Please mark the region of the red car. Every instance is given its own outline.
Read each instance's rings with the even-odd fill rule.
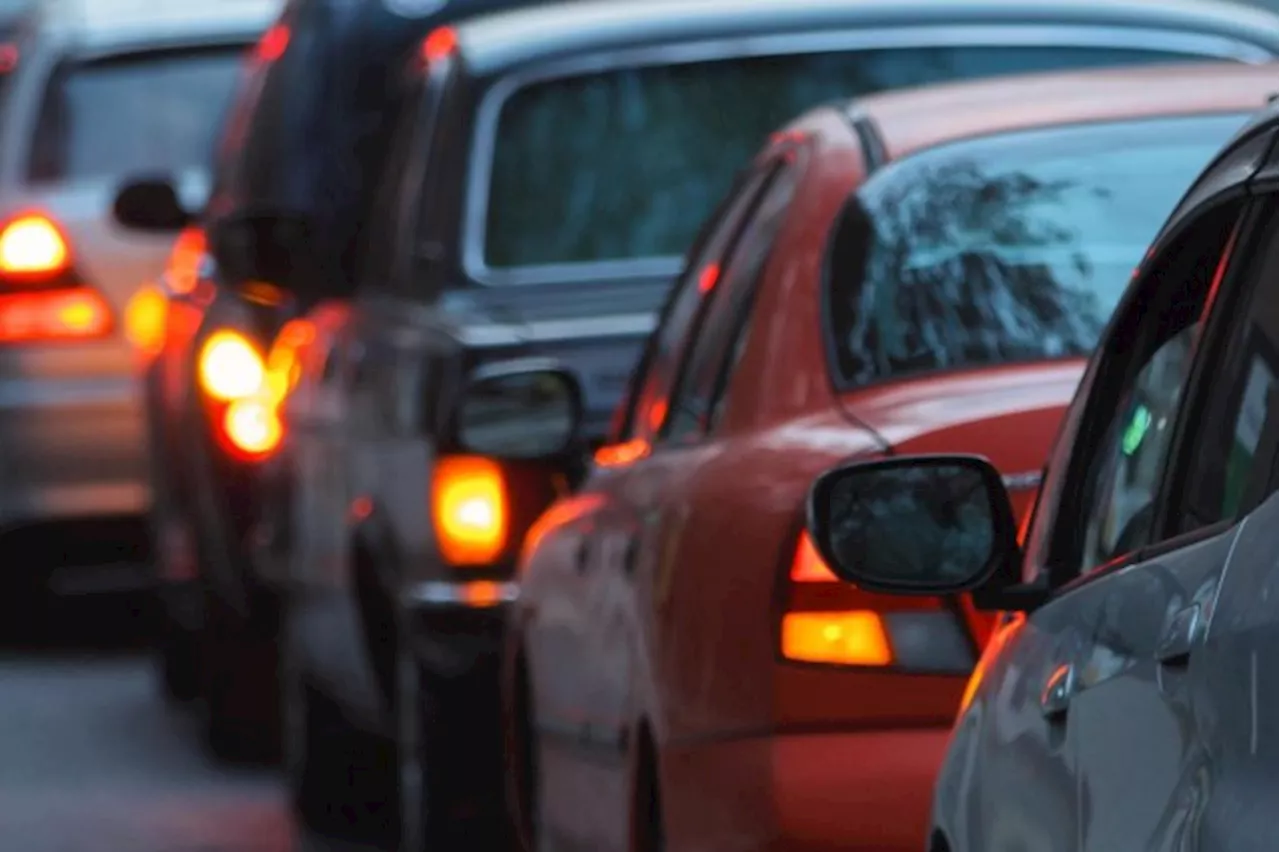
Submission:
[[[1088,355],[1146,247],[1189,182],[1275,87],[1276,66],[1200,65],[1026,77],[894,93],[812,111],[769,140],[698,238],[645,352],[612,444],[601,449],[585,486],[550,509],[527,539],[506,662],[512,790],[519,820],[539,841],[600,850],[921,849],[924,843],[932,784],[968,674],[991,626],[966,600],[877,596],[836,581],[803,532],[803,503],[812,478],[839,461],[901,453],[972,452],[992,459],[1024,508]],[[545,386],[556,378],[573,391],[567,371],[531,366]]]

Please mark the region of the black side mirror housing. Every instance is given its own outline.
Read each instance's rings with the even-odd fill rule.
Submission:
[[[115,220],[122,226],[131,230],[153,233],[174,233],[194,222],[194,215],[183,206],[173,181],[167,177],[151,177],[131,180],[122,185],[115,197],[112,209]]]
[[[985,458],[968,455],[900,456],[838,466],[820,475],[811,486],[806,509],[808,530],[823,559],[840,578],[871,591],[905,595],[944,595],[971,591],[982,608],[1003,609],[1023,597],[1003,592],[1018,581],[1021,556],[1011,505],[999,472]]]

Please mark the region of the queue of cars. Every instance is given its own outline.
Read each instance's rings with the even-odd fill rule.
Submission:
[[[6,82],[4,163],[104,156],[109,146],[74,146],[74,107],[110,110],[108,81],[74,98],[76,72],[126,75],[144,60],[232,69],[225,89],[192,98],[181,72],[165,78],[205,120],[181,125],[192,150],[209,146],[207,189],[182,173],[203,155],[166,163],[126,139],[118,150],[146,159],[67,189],[74,211],[43,190],[10,214],[13,257],[59,270],[5,278],[23,301],[109,295],[100,312],[49,308],[50,323],[101,319],[97,332],[117,354],[126,331],[142,358],[142,403],[127,390],[132,432],[95,410],[68,423],[0,411],[2,473],[32,469],[55,440],[78,489],[99,493],[116,436],[152,462],[123,521],[148,524],[164,614],[160,678],[172,698],[199,698],[205,738],[217,754],[282,753],[298,815],[325,828],[374,816],[402,848],[783,849],[1196,848],[1230,827],[1267,840],[1261,819],[1240,830],[1225,814],[1263,799],[1239,791],[1274,776],[1274,740],[1207,768],[1205,747],[1241,751],[1241,740],[1214,736],[1225,698],[1255,688],[1192,659],[1200,643],[1254,643],[1265,626],[1206,628],[1243,517],[1274,488],[1275,371],[1274,327],[1241,343],[1213,343],[1237,284],[1226,263],[1265,229],[1268,146],[1274,223],[1274,112],[1239,130],[1276,88],[1277,18],[1214,2],[755,0],[404,3],[291,0],[279,13],[238,0],[190,27],[103,25],[87,60],[46,64],[63,95]],[[1061,604],[1099,575],[1095,622],[1135,631],[1160,619],[1152,596],[1126,609],[1108,589],[1148,589],[1114,560],[1201,527],[1214,533],[1187,543],[1199,587],[1161,582],[1196,605],[1165,615],[1191,638],[1154,677],[1153,714],[1204,720],[1204,739],[1128,753],[1147,802],[1127,823],[1124,787],[1110,816],[1080,792],[1078,749],[1105,749],[1060,710],[1090,678],[1100,684],[1128,668]],[[1141,401],[1086,430],[1071,395],[1117,350],[1114,404],[1148,332],[1162,354],[1134,388]],[[84,345],[46,336],[5,341],[15,387],[49,379],[30,363],[74,364]],[[1100,513],[1054,538],[1090,548],[1071,579],[1034,550],[1056,516],[1084,508]],[[1201,376],[1245,376],[1192,394],[1222,416],[1193,430],[1179,382],[1194,358]],[[1042,731],[982,713],[1011,714],[1041,665],[1050,666]],[[42,105],[63,144],[30,146],[8,103]],[[1121,292],[1137,265],[1157,289],[1188,270],[1167,310]],[[1144,261],[1145,250],[1198,172],[1235,133],[1228,157],[1200,183]],[[1104,432],[1125,447],[1081,481],[1061,491]],[[76,387],[39,388],[62,405],[116,386],[68,372]],[[126,304],[104,281],[149,279],[168,245],[169,266]],[[45,318],[0,304],[0,328],[46,329]],[[99,242],[137,248],[128,261],[90,265]],[[1004,653],[1041,654],[1003,681]],[[1219,441],[1230,457],[1209,471],[1211,456],[1191,441]],[[1216,475],[1208,509],[1180,503]],[[1014,544],[1012,525],[1037,495],[1034,521]],[[1275,714],[1274,678],[1249,712]],[[145,99],[126,128],[146,134]],[[1275,578],[1257,559],[1237,574]]]

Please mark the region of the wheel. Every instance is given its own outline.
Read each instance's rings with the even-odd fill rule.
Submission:
[[[196,698],[200,692],[199,669],[199,655],[196,635],[172,623],[162,625],[157,654],[158,679],[163,697],[173,702],[186,703]]]
[[[491,684],[478,685],[469,679],[427,684],[418,662],[402,652],[396,660],[396,749],[400,852],[461,852],[472,849],[503,851],[519,849],[505,807],[501,754],[502,736],[496,687],[496,679],[490,671]]]
[[[284,774],[296,821],[328,837],[384,845],[393,834],[395,825],[388,802],[391,797],[390,764],[385,745],[353,729],[335,705],[309,684],[285,638],[281,670],[282,742]]]
[[[504,694],[506,704],[503,724],[506,762],[505,778],[507,803],[517,848],[523,852],[534,852],[537,834],[537,793],[538,775],[536,759],[536,745],[533,735],[527,671],[522,662],[516,662],[510,691]]]
[[[259,635],[227,609],[227,605],[207,590],[204,596],[206,620],[199,639],[199,674],[204,736],[207,746],[216,758],[230,762],[274,762],[280,758],[281,738],[278,675],[279,653],[273,630]]]

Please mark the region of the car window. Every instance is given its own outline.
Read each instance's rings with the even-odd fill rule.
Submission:
[[[531,84],[517,90],[503,103],[496,129],[482,238],[484,262],[492,268],[680,256],[717,198],[725,194],[738,163],[748,160],[770,130],[817,104],[904,86],[1025,71],[1166,61],[1186,57],[1124,48],[954,46],[754,57],[604,71]]]
[[[723,261],[723,271],[705,309],[706,317],[689,350],[673,393],[668,421],[663,428],[663,438],[673,441],[694,439],[709,433],[714,427],[730,372],[737,361],[760,280],[802,176],[804,147],[792,148],[736,242]]]
[[[885,168],[859,190],[841,220],[832,245],[826,289],[827,343],[837,384],[846,387],[935,371],[1088,355],[1147,248],[1182,193],[1216,151],[1242,124],[1246,116],[1214,116],[1082,125],[1006,135],[944,146]]]
[[[81,180],[112,177],[135,172],[171,172],[210,165],[218,122],[225,114],[237,82],[244,50],[221,49],[186,52],[158,52],[65,66],[52,76],[43,100],[32,144],[27,176],[34,182]]]
[[[1225,255],[1240,209],[1231,205],[1200,224],[1169,255],[1154,264],[1142,285],[1145,296],[1116,326],[1102,354],[1103,359],[1076,442],[1082,461],[1071,466],[1081,473],[1077,488],[1065,483],[1066,493],[1080,494],[1074,518],[1067,515],[1055,534],[1055,559],[1064,559],[1080,574],[1151,542],[1157,497],[1167,469],[1175,429],[1182,406],[1187,402],[1186,384],[1203,326],[1204,305],[1225,261]]]
[[[637,376],[638,383],[625,429],[625,438],[652,440],[666,421],[667,408],[678,365],[699,321],[705,301],[715,288],[721,275],[720,261],[740,230],[746,217],[775,173],[776,164],[749,170],[721,205],[717,216],[708,222],[702,237],[691,252],[683,272],[671,291],[658,324],[651,336]]]
[[[1275,212],[1256,232],[1261,238],[1238,248],[1231,265],[1245,267],[1235,293],[1226,293],[1216,301],[1214,322],[1224,340],[1205,355],[1209,366],[1199,371],[1206,390],[1203,416],[1189,419],[1187,449],[1179,454],[1188,469],[1184,487],[1175,488],[1174,503],[1180,506],[1176,530],[1186,532],[1221,521],[1232,520],[1253,509],[1274,487],[1275,449],[1277,442],[1277,261]]]

